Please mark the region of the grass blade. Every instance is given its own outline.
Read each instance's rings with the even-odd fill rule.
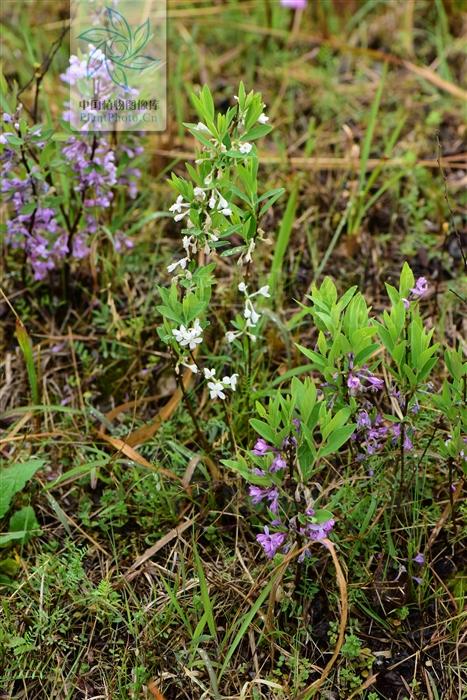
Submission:
[[[281,286],[280,282],[282,273],[283,260],[288,246],[295,217],[298,195],[298,182],[295,182],[292,188],[280,226],[268,282],[271,289],[275,290],[274,296],[277,305],[281,305]]]
[[[31,392],[32,400],[33,404],[40,404],[38,381],[34,362],[32,342],[23,323],[17,317],[16,322],[16,329],[15,333],[22,353],[25,361]]]

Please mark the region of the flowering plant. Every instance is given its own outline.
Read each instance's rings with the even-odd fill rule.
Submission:
[[[175,223],[181,223],[183,256],[174,259],[166,269],[173,279],[170,289],[158,288],[163,304],[158,307],[164,322],[159,329],[160,338],[171,347],[177,373],[181,364],[195,373],[200,371],[207,381],[211,399],[226,399],[226,390],[235,392],[238,374],[234,373],[220,379],[216,377],[217,368],[201,367],[193,353],[203,341],[203,334],[209,323],[204,316],[211,298],[211,291],[215,281],[216,262],[223,257],[236,257],[239,276],[238,290],[244,297],[243,315],[236,315],[229,330],[224,333],[224,342],[244,349],[246,354],[250,343],[255,341],[260,329],[261,314],[256,299],[269,297],[269,287],[263,286],[256,291],[250,291],[247,281],[254,252],[258,242],[264,239],[264,232],[260,226],[262,217],[282,193],[283,189],[275,189],[262,194],[258,193],[258,158],[254,142],[271,131],[260,94],[252,92],[247,94],[241,83],[233,106],[224,114],[216,114],[212,96],[206,85],[192,100],[200,122],[186,125],[200,145],[194,167],[187,163],[188,180],[173,173],[171,183],[177,195],[176,200],[170,208]]]
[[[125,233],[126,222],[132,211],[138,192],[138,181],[142,173],[134,161],[144,150],[131,135],[124,141],[112,143],[100,134],[75,134],[67,121],[69,114],[65,111],[60,131],[53,130],[52,124],[29,124],[20,107],[3,112],[3,130],[0,136],[0,163],[1,173],[0,188],[3,200],[7,203],[9,213],[6,223],[1,225],[7,243],[13,249],[23,250],[36,280],[43,280],[49,272],[73,261],[80,261],[89,255],[92,241],[98,238],[110,240],[116,252],[132,247],[132,241]],[[72,55],[67,71],[60,77],[69,84],[84,70],[86,62]],[[132,206],[127,206],[127,197]]]
[[[338,493],[323,507],[320,483],[325,459],[333,455],[333,466],[363,463],[371,480],[377,467],[381,467],[381,478],[388,479],[388,459],[400,467],[400,486],[410,486],[406,472],[413,476],[429,449],[446,461],[451,475],[466,473],[467,413],[465,407],[467,365],[459,348],[447,350],[445,360],[448,375],[438,393],[430,381],[436,363],[439,344],[432,342],[434,329],[426,329],[420,311],[420,301],[430,293],[428,281],[420,277],[416,282],[409,266],[404,263],[398,289],[386,284],[391,308],[374,317],[363,296],[353,287],[339,297],[334,283],[328,278],[318,287],[313,285],[307,310],[317,331],[317,338],[313,349],[297,345],[311,362],[306,368],[314,375],[302,381],[294,376],[288,395],[276,390],[267,406],[256,404],[260,418],[249,421],[259,436],[250,454],[222,461],[225,465],[241,474],[248,484],[252,504],[262,508],[269,521],[257,539],[270,559],[279,551],[287,552],[294,543],[302,550],[301,558],[308,555],[307,543],[326,540],[335,523],[333,512],[341,499]],[[422,446],[416,444],[428,428],[432,437]],[[339,452],[346,443],[349,449],[339,456]]]
[[[267,406],[257,403],[257,408],[260,418],[251,419],[251,425],[260,436],[247,458],[239,457],[222,461],[226,466],[239,472],[250,485],[249,492],[253,504],[263,504],[270,521],[257,538],[269,558],[279,550],[286,551],[295,543],[301,548],[308,542],[324,540],[333,528],[334,520],[331,511],[321,507],[319,492],[311,486],[322,468],[325,458],[339,450],[349,439],[355,430],[355,424],[349,423],[350,408],[342,408],[335,412],[329,410],[324,399],[319,397],[314,381],[308,377],[303,382],[294,377],[287,397],[278,391],[270,400]],[[310,554],[305,547],[300,559]]]

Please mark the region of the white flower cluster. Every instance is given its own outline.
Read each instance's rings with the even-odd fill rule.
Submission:
[[[208,174],[194,187],[192,196],[179,194],[170,209],[175,222],[185,221],[182,242],[185,256],[167,266],[168,273],[181,273],[187,279],[191,279],[191,273],[188,267],[191,260],[202,249],[206,255],[211,255],[215,250],[215,244],[219,239],[222,227],[226,225],[219,216],[232,217],[233,208],[222,193],[218,183],[224,182],[229,173],[230,165],[226,164],[218,157],[227,150],[225,145],[215,138],[206,124],[199,122],[194,128],[203,135],[203,156],[196,160],[195,164],[209,164]],[[179,355],[175,370],[179,373],[179,367],[184,366],[195,374],[202,371],[206,380],[211,400],[216,399],[226,400],[226,391],[236,392],[238,374],[216,378],[216,369],[202,369],[191,352],[203,341],[203,331],[197,318],[191,328],[183,325],[171,331],[180,348]],[[269,287],[265,286],[250,294],[245,283],[241,282],[238,287],[239,291],[245,295],[242,330],[227,331],[226,338],[229,343],[245,334],[255,342],[257,336],[252,331],[257,325],[261,317],[252,300],[257,296],[269,297]],[[245,140],[245,122],[247,109],[237,117],[238,134],[231,147],[246,157],[253,151],[253,144]],[[239,266],[252,261],[252,254],[255,248],[255,237],[248,242],[238,260]],[[265,124],[270,120],[263,111],[258,118],[258,123]],[[195,214],[192,220],[191,213]]]
[[[204,235],[202,247],[206,255],[210,255],[213,251],[211,244],[219,240],[218,231],[212,229],[212,218],[209,212],[217,212],[229,218],[232,214],[232,206],[219,191],[216,187],[212,186],[215,171],[214,167],[204,179],[204,187],[196,186],[193,191],[194,200],[200,205],[204,216],[204,222],[202,228]],[[192,256],[198,252],[198,239],[194,236],[184,236],[183,245],[186,256],[168,265],[167,269],[169,273],[185,271],[185,277],[190,278],[190,274],[187,268]],[[188,201],[180,194],[169,210],[174,216],[174,221],[179,222],[186,218],[187,229],[195,227],[189,216],[192,203]],[[239,259],[239,264],[251,262],[256,241],[252,240],[247,250]],[[239,141],[233,145],[245,156],[252,152],[253,147],[252,143]],[[209,139],[213,144],[212,157],[217,158],[219,147],[222,153],[226,150],[224,144],[219,144],[215,138]],[[195,128],[199,132],[212,136],[209,128],[202,122],[198,122]],[[269,121],[269,117],[263,112],[258,118],[258,123],[265,124]],[[238,121],[239,130],[243,132],[245,115],[240,113]],[[197,159],[196,164],[207,162],[203,159]],[[202,150],[211,151],[205,144]],[[237,102],[239,97],[235,96]]]
[[[247,285],[242,281],[238,286],[239,291],[245,295],[245,304],[243,314],[245,321],[245,329],[242,331],[228,331],[226,334],[226,338],[227,342],[231,343],[237,338],[245,334],[250,337],[251,340],[256,341],[257,336],[253,333],[251,331],[257,324],[261,317],[261,315],[255,307],[252,301],[253,298],[259,295],[265,298],[269,298],[270,296],[268,285],[263,286],[255,292],[250,294],[248,291]]]
[[[182,347],[189,347],[190,350],[194,350],[198,344],[202,343],[202,330],[199,319],[195,319],[193,327],[187,328],[184,324],[180,325],[179,329],[173,329],[172,332],[178,344]]]
[[[236,389],[238,378],[238,374],[233,374],[230,376],[225,376],[220,380],[215,378],[216,370],[214,369],[210,369],[204,368],[204,375],[208,382],[208,388],[210,392],[210,398],[213,399],[219,398],[223,400],[226,398],[225,389],[229,389],[234,392]]]
[[[208,187],[204,188],[198,186],[193,189],[194,198],[202,205],[202,210],[204,217],[204,222],[202,227],[204,234],[204,241],[203,250],[206,255],[210,255],[213,251],[211,244],[219,240],[216,229],[212,230],[212,218],[209,210],[218,212],[226,217],[230,217],[232,213],[231,207],[227,201],[217,189]],[[172,273],[179,269],[181,271],[186,271],[185,276],[190,279],[190,275],[187,266],[191,259],[198,251],[198,241],[196,237],[192,235],[185,235],[183,238],[183,247],[186,253],[185,257],[175,261],[167,266],[167,272]],[[191,204],[184,200],[183,196],[179,195],[176,201],[170,208],[176,222],[180,221],[189,215]],[[186,222],[188,229],[195,227],[189,217]],[[205,184],[208,185],[212,182],[212,176],[205,177]],[[207,200],[208,194],[209,192],[209,200]]]

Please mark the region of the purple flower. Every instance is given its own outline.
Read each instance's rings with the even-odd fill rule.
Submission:
[[[279,493],[277,489],[273,487],[265,488],[258,486],[253,485],[249,487],[249,494],[251,498],[254,505],[258,504],[264,500],[268,500],[268,506],[272,513],[277,514],[279,507]]]
[[[307,0],[280,0],[281,4],[283,7],[297,10],[302,10],[306,8],[307,4]]]
[[[305,531],[307,535],[311,540],[315,541],[319,541],[327,537],[329,533],[333,528],[335,523],[334,519],[330,519],[321,523],[309,523],[306,527]]]
[[[366,378],[370,385],[370,389],[373,391],[381,390],[384,386],[384,381],[381,379],[375,376],[370,374]]]
[[[413,558],[413,561],[419,565],[423,565],[425,563],[425,559],[424,555],[420,552]]]
[[[403,303],[405,308],[408,309],[410,308],[410,301],[406,298],[402,298]]]
[[[357,414],[357,428],[370,428],[371,426],[371,421],[367,411],[363,410]]]
[[[403,447],[405,451],[411,451],[413,448],[413,444],[409,437],[406,435],[404,439]]]
[[[279,510],[279,493],[277,489],[271,488],[267,496],[267,500],[269,501],[269,508],[271,512],[275,515],[277,515]]]
[[[263,438],[259,438],[255,444],[251,454],[258,456],[264,456],[268,451],[272,451],[274,448],[267,443]]]
[[[280,455],[276,455],[271,465],[270,470],[271,473],[274,473],[285,468],[286,468],[287,464],[285,459]]]
[[[287,448],[292,447],[296,447],[297,445],[297,441],[295,437],[291,435],[285,438],[282,443],[282,449],[286,450]]]
[[[268,489],[253,485],[249,487],[249,494],[252,500],[252,503],[256,505],[262,501],[266,497]]]
[[[410,290],[414,297],[419,298],[425,295],[428,290],[428,283],[425,277],[419,277],[416,282],[415,287]]]
[[[268,558],[272,559],[276,553],[278,549],[282,546],[286,538],[286,534],[281,532],[270,534],[268,526],[264,526],[264,534],[257,534],[256,539],[261,546],[262,546],[265,553]]]
[[[359,378],[358,377],[351,373],[348,377],[347,381],[347,385],[350,390],[350,393],[353,394],[357,393],[361,388],[361,383]]]

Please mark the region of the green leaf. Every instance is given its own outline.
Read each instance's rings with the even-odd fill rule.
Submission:
[[[290,239],[296,211],[298,196],[298,182],[295,182],[292,188],[280,226],[275,247],[273,260],[272,262],[270,275],[268,280],[269,286],[275,290],[274,299],[280,307],[282,283],[281,282],[283,261]]]
[[[405,262],[402,269],[400,279],[399,289],[399,293],[401,297],[405,298],[409,296],[410,289],[414,287],[414,282],[415,282],[413,273],[410,267],[407,262]]]
[[[34,510],[31,506],[26,506],[14,513],[10,519],[9,524],[9,532],[0,536],[0,546],[4,546],[12,541],[19,541],[20,544],[25,544],[33,537],[37,535],[41,532]]]
[[[242,135],[241,140],[242,142],[246,142],[255,140],[259,138],[263,137],[272,131],[272,126],[265,124],[257,124]]]
[[[257,485],[264,486],[270,484],[270,478],[266,476],[262,477],[252,472],[248,467],[245,460],[241,457],[236,460],[225,459],[221,460],[221,463],[230,469],[238,473],[248,482]]]
[[[43,467],[45,461],[41,459],[32,459],[26,462],[14,464],[5,469],[0,469],[0,518],[5,515],[15,494],[22,490],[27,482],[37,471]]]
[[[319,457],[323,457],[337,451],[350,437],[353,433],[356,427],[356,423],[351,425],[340,427],[331,434],[325,445],[320,448],[318,455]]]
[[[276,439],[276,435],[274,431],[268,424],[263,421],[256,419],[250,419],[250,423],[256,432],[274,446]]]

